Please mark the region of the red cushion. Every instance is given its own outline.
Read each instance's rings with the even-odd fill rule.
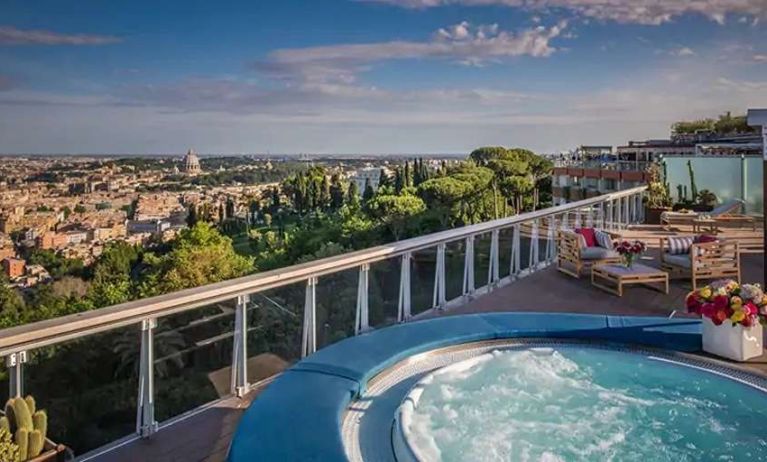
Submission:
[[[580,228],[575,230],[576,233],[583,235],[586,242],[587,247],[596,247],[597,243],[595,235],[595,228]]]
[[[703,234],[696,237],[695,240],[696,243],[705,243],[716,242],[718,241],[717,237],[710,235]]]

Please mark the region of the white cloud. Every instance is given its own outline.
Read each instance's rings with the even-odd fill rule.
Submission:
[[[767,17],[767,3],[763,0],[359,0],[370,2],[383,3],[408,8],[428,8],[455,4],[469,6],[497,5],[522,8],[534,11],[546,11],[552,9],[565,9],[585,17],[626,23],[635,23],[651,25],[659,25],[670,21],[674,18],[688,13],[701,14],[722,25],[728,15],[752,16],[756,22],[759,17]]]
[[[0,26],[0,45],[100,45],[114,43],[121,41],[119,38],[113,36],[78,34],[65,34],[43,30],[24,30],[9,26]]]
[[[678,57],[685,57],[694,56],[697,54],[691,48],[687,47],[680,47],[670,50],[669,53],[670,55]]]
[[[752,58],[753,58],[753,61],[763,63],[767,63],[767,54],[754,54]]]

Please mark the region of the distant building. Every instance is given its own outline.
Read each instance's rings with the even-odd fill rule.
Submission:
[[[129,220],[127,223],[127,230],[129,234],[143,234],[147,233],[152,234],[160,234],[171,228],[171,223],[164,220]]]
[[[13,280],[24,275],[25,271],[26,264],[25,260],[14,258],[5,258],[2,262],[3,271],[9,279]]]
[[[184,170],[187,175],[197,175],[201,173],[201,168],[198,157],[191,148],[184,158]]]
[[[377,190],[379,185],[381,172],[381,168],[377,167],[369,167],[367,168],[359,169],[350,176],[349,180],[355,182],[361,195],[364,191],[368,180],[374,191]]]

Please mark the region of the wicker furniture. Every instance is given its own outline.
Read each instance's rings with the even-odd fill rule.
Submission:
[[[595,265],[591,271],[591,279],[592,285],[622,298],[623,292],[623,286],[631,284],[642,284],[668,294],[669,290],[669,278],[667,273],[658,269],[641,264],[635,263],[630,268],[620,264],[611,264]],[[660,287],[655,286],[650,284],[660,284]]]
[[[690,278],[693,290],[697,289],[698,280],[704,280],[724,278],[731,278],[740,282],[741,278],[740,255],[740,249],[738,241],[720,241],[704,243],[693,243],[687,254],[669,254],[668,238],[662,237],[660,241],[660,253],[661,269],[668,272],[672,277],[683,278]]]
[[[599,264],[616,263],[620,263],[622,260],[619,254],[613,250],[599,247],[582,247],[581,240],[577,233],[570,231],[559,231],[557,241],[557,270],[574,277],[579,278],[583,269],[587,269]],[[614,239],[620,236],[614,233],[609,233]]]

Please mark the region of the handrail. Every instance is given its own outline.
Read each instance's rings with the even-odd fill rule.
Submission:
[[[410,252],[426,249],[441,243],[451,242],[530,221],[577,210],[583,208],[641,193],[646,190],[646,186],[641,186],[536,211],[439,232],[300,264],[245,276],[238,278],[111,306],[0,330],[0,356],[58,343],[75,338],[137,323],[150,318],[156,318],[225,300],[299,282],[394,257]]]

